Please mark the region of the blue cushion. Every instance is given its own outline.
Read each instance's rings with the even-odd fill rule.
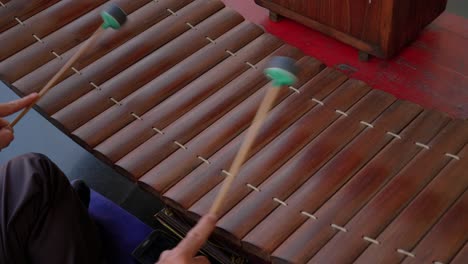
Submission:
[[[131,255],[132,251],[151,233],[152,229],[141,221],[118,206],[97,192],[91,191],[91,200],[89,210],[91,217],[96,223],[101,231],[101,235],[104,246],[104,252],[107,262],[114,264],[133,264],[137,263]]]

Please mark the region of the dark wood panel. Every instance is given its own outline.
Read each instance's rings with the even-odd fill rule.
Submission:
[[[331,0],[327,1],[319,0],[304,1],[300,0],[256,0],[255,2],[269,9],[273,12],[288,17],[342,41],[364,51],[380,57],[388,58],[393,56],[402,48],[415,39],[421,30],[444,11],[447,0],[415,0],[411,1],[403,0],[374,1],[364,0]]]
[[[412,161],[393,179],[389,182],[385,188],[378,194],[344,226],[350,232],[338,232],[320,251],[312,260],[320,262],[326,259],[334,263],[338,263],[352,259],[356,259],[371,243],[363,238],[365,236],[374,240],[378,235],[392,220],[452,159],[443,154],[448,153],[458,154],[463,145],[468,141],[468,123],[461,121],[453,121],[429,144],[432,148],[428,151],[423,151]],[[341,248],[340,252],[336,252],[337,247]]]

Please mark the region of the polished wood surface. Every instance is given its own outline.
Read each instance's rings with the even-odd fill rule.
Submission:
[[[118,1],[129,14],[128,24],[119,31],[106,31],[60,80],[38,104],[38,110],[84,147],[166,203],[186,220],[195,220],[209,211],[260,103],[271,85],[261,70],[272,56],[283,55],[296,59],[300,67],[299,82],[294,86],[281,89],[242,166],[220,210],[221,217],[214,235],[226,244],[269,262],[280,263],[419,262],[430,261],[465,263],[467,259],[466,209],[468,121],[450,118],[446,114],[422,107],[373,88],[304,54],[298,49],[265,32],[216,0],[195,0],[125,1]],[[31,24],[22,31],[20,23],[4,29],[0,37],[10,36],[8,42],[27,40],[19,46],[5,49],[6,59],[0,63],[0,75],[22,95],[38,90],[92,33],[91,26],[99,24],[98,12],[107,2],[50,1],[50,6],[27,12],[32,15],[23,22],[35,21],[64,9],[66,3],[78,7],[65,22]],[[41,32],[43,43],[25,38],[32,32]]]
[[[258,4],[267,8],[277,17],[277,14],[293,19],[355,47],[359,50],[384,58],[389,58],[396,54],[399,50],[417,37],[420,31],[442,13],[445,9],[448,0],[388,0],[382,1],[360,0],[331,0],[327,1],[319,0],[255,0]]]

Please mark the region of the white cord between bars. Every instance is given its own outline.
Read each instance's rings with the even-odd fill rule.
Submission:
[[[174,145],[175,144],[181,148],[185,150],[187,150],[187,147],[186,146],[182,144],[177,141],[174,141]]]
[[[54,51],[51,51],[51,52],[54,56],[60,60],[64,59],[59,55],[59,54]]]
[[[121,106],[122,104],[114,98],[112,97],[108,98],[117,105]]]
[[[166,10],[170,13],[175,16],[177,16],[177,13],[168,8]]]
[[[246,186],[253,190],[257,192],[260,192],[260,189],[248,183],[247,182]]]
[[[32,35],[38,42],[43,43],[45,42],[35,34],[32,34]]]
[[[438,261],[434,261],[433,264],[445,264],[445,263]]]
[[[225,50],[226,52],[227,53],[234,57],[236,56],[236,54],[229,50]]]
[[[317,220],[318,218],[316,216],[305,211],[301,211],[301,215],[302,214],[312,219]]]
[[[415,146],[416,145],[420,147],[424,148],[428,150],[431,148],[427,145],[419,142],[415,142]]]
[[[387,134],[392,136],[396,138],[401,140],[402,139],[401,136],[392,132],[388,131]]]
[[[257,70],[257,67],[251,63],[249,62],[245,62],[247,65],[256,70]]]
[[[312,98],[311,100],[321,105],[322,106],[324,106],[324,102],[321,101],[315,98]]]
[[[0,5],[5,8],[6,8],[6,5],[2,2],[0,0]]]
[[[197,158],[201,160],[205,163],[209,165],[211,164],[211,162],[204,158],[200,156],[197,156]]]
[[[216,42],[212,39],[210,37],[206,36],[205,38],[213,44],[216,44]]]
[[[374,126],[373,125],[369,123],[364,121],[360,121],[360,123],[370,128],[374,128]]]
[[[449,153],[445,153],[445,156],[458,160],[460,160],[460,157],[456,155]]]
[[[22,21],[17,17],[15,17],[15,20],[22,26],[23,26],[26,24]]]
[[[82,75],[82,73],[74,67],[71,67],[71,68],[76,74],[81,75]]]
[[[329,225],[333,228],[343,232],[347,232],[347,229],[341,226],[334,224]]]
[[[277,198],[273,198],[274,201],[284,206],[287,206],[287,203]]]
[[[344,116],[348,117],[348,114],[347,113],[340,110],[335,110],[335,112]]]
[[[415,258],[415,255],[412,253],[402,249],[397,249],[397,252],[404,255],[414,258]]]
[[[374,244],[379,245],[380,243],[380,242],[376,240],[366,236],[363,236],[363,238],[364,240]]]
[[[141,117],[136,114],[132,112],[131,115],[135,118],[141,121],[143,120]]]
[[[91,86],[92,86],[96,89],[100,91],[102,89],[100,87],[93,82],[89,82]]]
[[[222,172],[223,173],[228,176],[232,175],[231,174],[231,173],[223,169]]]
[[[197,30],[197,28],[190,23],[188,22],[185,23],[192,29]]]
[[[159,134],[163,135],[166,134],[162,131],[154,127],[152,127],[153,130]]]
[[[300,94],[300,90],[299,90],[296,88],[292,86],[289,86],[288,88],[298,94]]]

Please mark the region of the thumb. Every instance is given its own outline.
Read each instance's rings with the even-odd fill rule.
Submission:
[[[9,129],[3,128],[1,129],[0,130],[0,149],[2,149],[8,147],[13,140],[14,138],[13,132]]]
[[[5,103],[0,104],[0,117],[4,117],[12,114],[34,103],[39,97],[37,93],[33,93],[23,98],[13,101]]]

